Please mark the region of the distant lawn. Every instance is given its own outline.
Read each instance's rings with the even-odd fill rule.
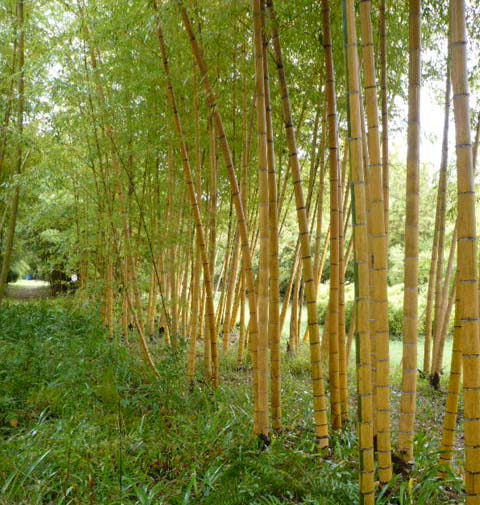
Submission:
[[[402,341],[390,341],[390,359],[391,369],[401,366],[402,352]],[[451,337],[446,340],[445,344],[444,355],[444,373],[449,372],[450,368],[450,361],[452,350],[453,340]],[[424,342],[423,338],[419,339],[417,349],[417,368],[421,370],[423,367],[423,362]]]
[[[12,288],[30,288],[28,289],[35,288],[47,287],[49,286],[49,282],[41,280],[31,280],[21,279],[13,283],[9,283],[9,287]]]
[[[7,289],[7,297],[20,300],[25,299],[44,298],[50,296],[50,285],[48,282],[40,280],[29,280],[21,279],[14,283],[9,283]]]
[[[399,373],[401,369],[402,351],[402,340],[390,340],[390,369],[392,374]],[[403,302],[403,283],[388,287],[389,305],[395,307],[399,307]],[[444,357],[444,374],[448,373],[450,369],[450,363],[453,341],[450,335],[445,342]],[[286,317],[282,333],[282,338],[285,349],[290,331],[290,324],[291,306],[287,311]],[[320,306],[328,304],[328,283],[320,284],[318,296]],[[423,361],[424,343],[423,336],[418,339],[417,356],[417,368],[423,370]],[[303,341],[307,322],[306,307],[304,307],[302,313],[300,340]],[[354,288],[353,284],[346,284],[345,289],[345,298],[346,302],[353,300],[354,294]],[[354,366],[355,358],[355,341],[352,346],[350,357],[350,366]],[[420,313],[423,313],[425,302],[424,297],[420,296],[419,303]],[[319,329],[321,338],[323,334],[323,326]]]

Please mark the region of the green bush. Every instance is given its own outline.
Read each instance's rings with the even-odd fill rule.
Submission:
[[[328,300],[322,303],[319,303],[318,308],[319,325],[325,325],[326,317],[328,309]],[[354,301],[350,300],[345,303],[345,312],[346,328],[350,327],[351,317],[352,319],[353,302]]]
[[[9,283],[13,283],[19,280],[19,274],[16,272],[12,270],[10,270],[7,275],[7,282]]]
[[[328,309],[328,299],[327,301],[321,302],[318,304],[317,313],[318,311],[319,324],[323,326],[325,324],[326,316]]]
[[[391,340],[401,340],[403,327],[403,308],[390,305],[388,310],[389,330]],[[345,303],[345,310],[346,332],[350,326],[353,314],[353,307],[354,303],[352,299]],[[326,317],[328,309],[328,301],[318,304],[318,312],[319,322],[321,325],[325,324]]]
[[[403,328],[403,308],[392,307],[390,304],[388,311],[389,328],[390,340],[401,340],[402,336]]]

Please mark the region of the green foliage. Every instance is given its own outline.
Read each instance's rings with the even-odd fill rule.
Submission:
[[[403,284],[401,283],[388,288],[388,301],[389,299],[388,311],[389,331],[391,340],[401,340],[403,332]],[[346,284],[345,316],[347,331],[350,326],[353,313],[352,285]],[[321,293],[326,294],[320,298],[322,299],[318,305],[319,323],[324,326],[328,308],[328,300],[326,286],[323,286]],[[419,310],[421,314],[424,310],[426,301],[426,291],[421,289],[419,299]]]
[[[95,307],[67,299],[25,304],[6,304],[0,314],[0,342],[4,351],[0,356],[0,503],[87,503],[194,504],[287,504],[334,505],[358,502],[357,435],[353,424],[331,438],[331,456],[322,462],[316,450],[313,429],[308,349],[304,346],[298,354],[283,360],[282,367],[285,429],[266,451],[259,450],[251,426],[252,410],[250,369],[236,369],[234,349],[221,360],[222,385],[214,392],[199,381],[191,392],[184,378],[185,347],[175,353],[155,346],[153,350],[161,377],[157,382],[144,367],[134,347],[128,349],[115,340],[109,341],[96,316]],[[378,504],[415,503],[458,503],[461,496],[458,477],[451,473],[445,482],[437,482],[437,425],[431,426],[432,403],[440,413],[443,399],[420,384],[419,400],[429,414],[419,416],[423,431],[416,436],[417,467],[409,479],[398,476],[378,497]],[[394,402],[398,385],[394,380]]]
[[[392,307],[390,304],[388,311],[389,331],[390,339],[395,340],[401,340],[403,333],[403,307]]]

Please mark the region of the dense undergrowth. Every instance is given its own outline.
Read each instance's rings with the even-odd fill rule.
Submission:
[[[293,357],[285,357],[283,368],[284,431],[275,437],[267,451],[260,451],[252,432],[252,409],[249,365],[237,370],[233,353],[222,358],[222,385],[214,392],[200,381],[192,391],[185,382],[185,345],[174,353],[155,342],[153,350],[161,376],[157,382],[143,366],[135,350],[127,348],[121,341],[109,341],[92,307],[71,299],[3,305],[0,317],[0,504],[129,504],[255,504],[270,505],[296,503],[337,505],[358,503],[357,440],[354,423],[332,439],[332,451],[323,461],[315,450],[307,349]],[[398,474],[387,490],[377,492],[379,504],[441,504],[462,502],[459,480],[452,476],[442,483],[437,480],[438,441],[444,397],[421,383],[415,470],[408,476]],[[393,390],[393,401],[398,403],[398,394]]]

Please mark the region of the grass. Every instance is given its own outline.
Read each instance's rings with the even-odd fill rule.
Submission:
[[[390,341],[389,350],[390,348],[390,359],[391,367],[395,368],[396,367],[401,368],[402,352],[402,341]],[[448,338],[445,342],[444,357],[444,375],[448,375],[450,368],[450,357],[452,352],[452,348],[453,342],[452,338]],[[417,368],[421,370],[423,367],[424,340],[422,338],[418,340],[417,351]]]
[[[30,280],[22,279],[13,283],[9,283],[7,289],[7,296],[10,298],[19,300],[26,299],[24,300],[43,298],[47,297],[51,295],[50,285],[48,282],[39,280]]]
[[[14,283],[10,283],[9,286],[15,288],[20,288],[18,289],[27,288],[29,289],[34,288],[47,287],[49,286],[49,282],[41,280],[37,280],[33,279],[31,280],[23,279],[19,279]]]
[[[3,305],[0,318],[0,504],[191,504],[246,504],[269,505],[297,503],[335,505],[358,503],[357,436],[354,421],[343,432],[332,436],[330,456],[322,461],[315,448],[312,413],[308,350],[305,345],[296,356],[284,356],[282,367],[284,432],[274,437],[269,450],[261,451],[252,432],[251,372],[249,362],[241,371],[236,368],[235,348],[221,359],[221,385],[215,392],[201,382],[201,364],[196,387],[191,391],[185,382],[186,344],[176,354],[156,343],[152,349],[162,379],[156,380],[143,365],[135,345],[128,349],[119,338],[110,342],[98,320],[96,307],[73,298]],[[440,486],[437,480],[438,435],[444,395],[432,392],[426,383],[420,382],[418,426],[416,441],[417,466],[408,479],[398,475],[377,504],[413,503],[460,503],[460,483],[454,476]],[[392,402],[397,410],[399,377],[397,373],[393,378]],[[352,410],[356,402],[352,388]]]

